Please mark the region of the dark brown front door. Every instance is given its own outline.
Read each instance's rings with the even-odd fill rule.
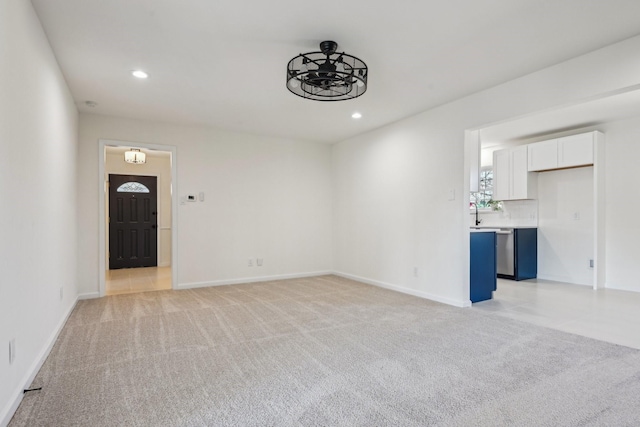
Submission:
[[[109,174],[109,269],[115,269],[157,266],[157,177]]]

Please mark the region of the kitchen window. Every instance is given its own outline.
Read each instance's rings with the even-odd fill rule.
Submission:
[[[492,209],[491,205],[493,193],[493,168],[483,168],[480,173],[479,190],[477,193],[471,193],[470,198],[470,209],[475,209],[475,205],[477,202],[477,209]]]

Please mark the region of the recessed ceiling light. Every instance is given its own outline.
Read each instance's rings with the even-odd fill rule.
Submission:
[[[356,113],[353,113],[351,117],[354,119],[360,119],[362,116],[362,114],[358,112],[354,112]]]
[[[141,70],[134,70],[133,72],[132,70],[132,75],[136,77],[141,79],[145,79],[148,78],[148,74],[145,72]]]

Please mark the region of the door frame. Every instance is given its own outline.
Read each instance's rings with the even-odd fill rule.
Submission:
[[[99,297],[105,296],[106,290],[106,274],[107,270],[106,253],[106,235],[108,231],[108,225],[106,221],[106,203],[105,198],[108,194],[107,178],[105,175],[106,147],[137,147],[151,150],[171,152],[171,216],[171,259],[172,289],[177,289],[178,281],[178,222],[177,177],[177,146],[103,139],[99,139],[98,159],[99,229]]]

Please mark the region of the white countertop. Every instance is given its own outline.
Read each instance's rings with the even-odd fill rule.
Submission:
[[[521,229],[534,229],[539,228],[536,226],[503,226],[505,227],[497,226],[481,226],[473,227],[475,226],[470,226],[471,231],[476,230],[482,231],[481,230],[493,231]]]
[[[486,232],[498,232],[501,230],[498,228],[482,228],[470,227],[470,231],[471,233]]]

